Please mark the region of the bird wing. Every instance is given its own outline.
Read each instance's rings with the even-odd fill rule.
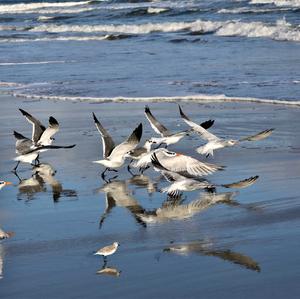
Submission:
[[[23,155],[28,153],[34,146],[33,141],[19,133],[15,131],[13,133],[16,139],[16,153],[19,155]]]
[[[254,176],[240,181],[229,184],[222,184],[221,186],[225,187],[226,188],[244,188],[250,186],[255,183],[259,176]]]
[[[48,145],[49,143],[49,141],[53,135],[59,131],[59,124],[55,118],[51,116],[49,119],[49,125],[47,129],[43,132],[38,142],[39,145]]]
[[[46,149],[67,149],[72,148],[76,146],[76,144],[72,144],[74,145],[61,146],[57,145],[51,145],[41,146],[34,148],[31,149],[26,152],[26,154],[29,154],[34,152],[39,151]]]
[[[188,175],[195,176],[201,176],[210,174],[218,170],[223,170],[224,168],[223,166],[219,166],[214,164],[206,163],[200,161],[188,156],[181,154],[176,153],[174,156],[167,156],[165,151],[161,151],[153,154],[151,159],[155,161],[155,157],[158,162],[167,170],[172,172],[176,172],[184,176]]]
[[[141,122],[139,125],[132,133],[127,139],[127,140],[116,146],[112,151],[108,158],[111,160],[118,159],[121,157],[122,157],[128,152],[136,148],[136,147],[139,143],[142,136],[142,134],[143,128]]]
[[[197,132],[202,138],[208,141],[214,141],[219,140],[219,138],[205,129],[205,126],[207,129],[207,124],[209,124],[209,120],[208,122],[204,122],[204,127],[201,125],[199,125],[189,119],[184,113],[179,104],[179,111],[182,118],[189,126],[193,128],[193,130]]]
[[[148,106],[145,106],[145,115],[154,131],[159,134],[163,137],[167,137],[167,136],[171,135],[171,134],[168,129],[157,120],[153,115],[150,110]]]
[[[115,147],[115,144],[112,138],[107,131],[102,125],[97,118],[93,112],[93,116],[95,124],[95,125],[100,134],[102,139],[103,151],[103,158],[107,158],[111,153]]]
[[[32,129],[32,141],[35,143],[37,143],[39,140],[41,136],[46,129],[39,120],[38,120],[30,114],[24,110],[23,109],[19,109],[22,114],[24,115],[28,122],[32,124],[33,128]]]
[[[268,129],[260,132],[256,134],[251,136],[245,137],[239,140],[240,142],[243,141],[255,141],[262,140],[266,138],[272,134],[272,132],[276,129],[272,128],[270,129]]]

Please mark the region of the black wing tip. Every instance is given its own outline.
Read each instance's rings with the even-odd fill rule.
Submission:
[[[49,119],[49,124],[52,126],[59,126],[59,123],[58,122],[54,117],[50,116]]]
[[[145,113],[151,113],[150,109],[148,105],[145,105]]]
[[[215,120],[211,120],[211,119],[207,121],[201,123],[200,126],[204,128],[204,129],[208,129],[214,124]]]
[[[143,126],[141,122],[136,128],[134,131],[134,133],[138,140],[140,141],[140,140],[142,136],[143,130]]]
[[[159,161],[155,152],[151,155],[151,162],[153,166],[163,170],[167,170]]]
[[[19,107],[19,111],[24,115],[29,115],[29,113],[24,110],[20,108]]]
[[[97,125],[99,122],[99,121],[94,112],[92,113],[94,121]]]

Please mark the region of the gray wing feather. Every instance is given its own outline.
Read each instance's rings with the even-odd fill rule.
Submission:
[[[28,122],[32,124],[33,128],[32,133],[32,141],[35,143],[37,143],[39,140],[41,136],[46,129],[39,120],[38,120],[30,114],[24,110],[23,109],[19,109],[22,114],[24,115]]]
[[[145,115],[154,131],[159,134],[163,137],[167,137],[167,136],[171,135],[171,134],[166,127],[159,122],[152,114],[148,106],[146,106],[145,109]]]
[[[115,144],[112,138],[107,131],[102,125],[97,118],[93,112],[93,116],[95,124],[95,125],[100,134],[102,139],[103,149],[103,157],[106,158],[109,156],[115,147]]]
[[[272,128],[270,129],[268,129],[260,132],[254,135],[243,138],[238,141],[255,141],[262,140],[266,138],[272,134],[272,132],[276,129]]]

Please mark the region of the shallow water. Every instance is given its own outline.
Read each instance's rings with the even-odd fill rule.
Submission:
[[[31,0],[21,5],[22,0],[4,1],[0,4],[0,53],[1,91],[30,96],[35,95],[46,97],[55,96],[62,99],[66,97],[93,97],[100,100],[106,97],[160,97],[195,95],[211,96],[215,98],[227,96],[238,98],[246,97],[262,99],[300,101],[300,73],[299,69],[300,57],[299,1],[215,1],[124,1],[120,0],[100,1],[59,1],[55,3]]]
[[[254,185],[233,194],[232,201],[214,205],[183,220],[176,219],[149,224],[137,220],[140,210],[151,211],[162,206],[167,196],[153,190],[167,185],[153,170],[147,170],[144,177],[132,178],[126,169],[120,171],[119,177],[111,184],[105,184],[100,177],[101,167],[90,162],[99,158],[101,153],[101,141],[92,121],[91,112],[95,113],[117,142],[123,140],[140,121],[144,124],[144,140],[155,134],[143,116],[143,104],[119,103],[96,104],[40,101],[36,102],[2,97],[0,160],[0,177],[15,183],[1,190],[0,211],[1,226],[6,230],[16,232],[14,237],[1,243],[0,252],[3,263],[3,270],[0,291],[1,298],[90,298],[108,296],[119,298],[143,297],[148,298],[225,298],[266,298],[299,297],[299,218],[300,208],[297,188],[299,180],[299,110],[266,105],[242,104],[183,104],[184,111],[198,123],[209,118],[217,120],[211,131],[219,135],[237,138],[251,134],[265,128],[276,127],[274,133],[266,140],[216,152],[214,159],[209,161],[227,166],[226,170],[207,177],[212,183],[229,183],[255,175],[261,176]],[[33,172],[28,165],[21,165],[18,174],[23,184],[9,170],[13,168],[14,142],[11,134],[12,128],[30,136],[31,127],[17,110],[18,106],[27,110],[45,122],[50,114],[59,119],[61,130],[56,137],[56,144],[77,143],[75,149],[43,153],[41,162],[49,164],[56,172],[51,181],[45,177],[32,176]],[[179,118],[176,104],[151,103],[152,112],[171,130],[180,130],[186,128]],[[108,265],[121,271],[119,277],[96,274],[103,264],[102,258],[93,256],[94,250],[118,240],[121,245],[116,254],[108,258]],[[171,148],[177,151],[187,153],[199,158],[193,149],[201,143],[197,136],[191,136]],[[205,192],[196,191],[184,194],[184,205],[205,196]],[[114,199],[114,206],[104,215],[106,195]],[[184,246],[191,248],[182,254],[163,249]],[[25,179],[35,179],[35,188],[28,188]],[[232,190],[218,188],[218,194]]]

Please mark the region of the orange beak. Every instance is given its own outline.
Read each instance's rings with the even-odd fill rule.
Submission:
[[[5,182],[5,185],[12,185],[12,182]]]

